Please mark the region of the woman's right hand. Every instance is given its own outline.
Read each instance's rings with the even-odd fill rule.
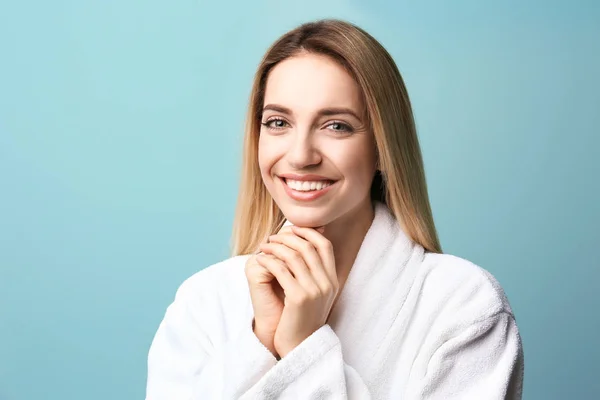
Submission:
[[[245,265],[245,273],[248,281],[252,303],[254,311],[254,322],[253,331],[260,341],[277,357],[277,355],[274,345],[274,336],[282,314],[284,306],[284,292],[274,275],[270,273],[268,269],[258,264],[256,254],[249,257]],[[290,228],[286,226],[279,231],[279,233],[291,232]]]

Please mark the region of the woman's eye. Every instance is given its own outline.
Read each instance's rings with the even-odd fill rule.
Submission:
[[[352,128],[348,125],[344,123],[338,122],[334,122],[328,125],[328,127],[332,130],[338,132],[352,132]]]
[[[284,120],[280,119],[271,119],[261,124],[268,128],[275,129],[281,129],[286,128],[287,124]]]

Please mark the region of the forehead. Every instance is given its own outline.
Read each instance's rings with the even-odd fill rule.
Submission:
[[[359,86],[345,69],[331,58],[322,55],[308,54],[303,54],[285,60],[276,65],[270,73],[266,83],[265,98],[265,104],[278,104],[289,108],[296,113],[309,112],[328,107],[345,107],[353,109],[358,113],[362,108],[362,99]]]

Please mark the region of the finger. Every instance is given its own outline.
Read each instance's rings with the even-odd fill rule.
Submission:
[[[279,231],[277,232],[278,234],[283,233],[292,233],[292,229],[291,231],[292,225],[286,225],[282,227],[281,227]]]
[[[335,259],[331,242],[315,229],[293,226],[292,230],[294,234],[306,240],[312,244],[321,258],[324,269],[333,282],[338,283],[337,278],[337,273],[335,263]]]
[[[277,233],[288,233],[293,234],[292,229],[296,225],[285,225],[287,226],[283,226]],[[317,227],[311,228],[323,234],[325,229],[324,225],[319,227]]]
[[[296,293],[302,289],[287,267],[282,261],[271,255],[261,254],[256,257],[257,262],[268,270],[274,275],[280,285],[284,290],[286,296]]]
[[[323,293],[328,291],[331,287],[333,283],[322,262],[321,258],[316,249],[310,242],[294,234],[281,234],[269,237],[270,243],[278,243],[284,245],[293,250],[301,254],[306,264],[316,283]]]
[[[315,279],[311,273],[302,255],[294,250],[282,244],[276,243],[268,243],[261,246],[261,250],[276,257],[284,262],[291,271],[296,279],[308,294],[319,295],[320,291]]]
[[[289,224],[291,225],[285,225],[280,228],[276,233],[277,234],[286,234],[288,233],[293,235],[292,228],[294,225]],[[324,226],[320,226],[322,227],[313,228],[316,229],[318,231],[322,233],[324,232]]]

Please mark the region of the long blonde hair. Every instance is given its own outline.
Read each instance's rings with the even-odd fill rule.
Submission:
[[[307,52],[329,56],[347,70],[354,78],[360,87],[364,98],[370,128],[374,135],[378,156],[378,169],[371,188],[371,198],[385,203],[411,239],[424,247],[428,251],[441,253],[441,248],[435,227],[428,196],[422,157],[409,98],[402,78],[393,59],[379,42],[362,29],[348,22],[331,19],[327,19],[303,24],[280,37],[267,51],[260,64],[255,75],[249,101],[243,148],[242,171],[232,237],[232,256],[256,252],[259,244],[279,229],[285,218],[262,182],[258,161],[258,143],[266,83],[269,72],[280,62],[302,52]]]

